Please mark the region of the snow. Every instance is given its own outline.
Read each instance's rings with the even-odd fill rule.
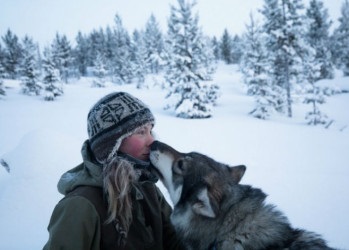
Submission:
[[[84,78],[64,86],[65,94],[52,102],[44,102],[43,97],[27,96],[20,93],[20,86],[18,81],[5,80],[7,96],[0,100],[0,158],[6,161],[10,168],[10,174],[0,165],[0,249],[14,250],[41,249],[48,238],[47,227],[53,208],[62,197],[58,192],[56,186],[61,174],[79,164],[81,160],[80,151],[82,143],[87,137],[86,119],[88,110],[99,98],[113,91],[126,91],[138,97],[150,106],[157,119],[154,131],[159,139],[184,152],[197,151],[208,155],[219,161],[233,165],[244,164],[248,167],[242,183],[261,188],[268,194],[268,201],[274,204],[287,215],[292,225],[322,234],[332,247],[349,250],[349,184],[347,180],[349,175],[349,114],[347,108],[349,104],[349,93],[344,93],[328,97],[326,103],[319,108],[335,121],[329,128],[307,126],[304,115],[311,108],[300,102],[294,104],[294,115],[292,119],[275,114],[266,122],[247,115],[255,107],[253,98],[245,94],[246,90],[241,81],[241,76],[234,66],[221,64],[213,78],[213,82],[221,87],[222,94],[213,110],[213,118],[193,120],[177,118],[163,108],[166,93],[153,83],[162,81],[159,76],[146,77],[147,84],[151,88],[137,89],[136,84],[120,85],[107,84],[105,88],[91,88],[92,78]],[[326,80],[326,83],[349,89],[349,79],[338,75],[334,80]],[[168,199],[168,195],[161,184],[159,185]]]

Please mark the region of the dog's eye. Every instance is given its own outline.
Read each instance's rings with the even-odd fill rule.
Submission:
[[[178,160],[174,166],[173,171],[177,174],[182,175],[185,170],[185,165],[184,161],[180,159],[181,160]]]

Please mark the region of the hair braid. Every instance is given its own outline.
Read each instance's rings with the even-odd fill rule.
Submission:
[[[130,225],[132,221],[132,209],[131,188],[132,184],[135,179],[135,171],[132,164],[129,161],[115,157],[111,162],[104,167],[104,189],[107,193],[108,205],[108,215],[107,223],[117,220],[121,225],[122,229],[127,233]]]

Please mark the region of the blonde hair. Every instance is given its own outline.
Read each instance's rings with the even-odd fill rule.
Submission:
[[[136,180],[136,175],[132,163],[124,159],[118,157],[114,157],[104,168],[104,189],[107,193],[108,207],[108,218],[106,223],[117,221],[125,232],[127,233],[130,225],[132,221],[132,206],[131,191],[132,183]]]

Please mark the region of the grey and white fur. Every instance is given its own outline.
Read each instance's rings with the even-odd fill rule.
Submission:
[[[174,208],[171,220],[176,230],[189,250],[206,250],[210,249],[225,250],[261,250],[265,249],[312,250],[331,249],[320,235],[306,230],[292,228],[286,216],[273,205],[265,203],[266,195],[261,189],[239,183],[247,168],[242,165],[233,167],[220,163],[205,155],[198,153],[182,153],[163,143],[156,141],[151,146],[150,160],[155,171],[169,192]]]

